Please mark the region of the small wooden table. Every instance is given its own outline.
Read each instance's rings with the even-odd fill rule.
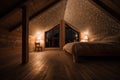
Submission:
[[[36,42],[35,43],[35,51],[42,51],[42,46],[40,46],[40,43]]]

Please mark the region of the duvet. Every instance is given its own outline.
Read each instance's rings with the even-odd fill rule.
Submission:
[[[74,62],[75,61],[77,61],[80,56],[120,56],[120,44],[111,42],[105,42],[102,41],[98,42],[78,42],[66,43],[68,44],[64,45],[63,50],[71,54],[72,54]]]

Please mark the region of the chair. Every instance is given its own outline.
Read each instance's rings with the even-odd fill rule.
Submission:
[[[42,47],[40,46],[40,42],[35,42],[35,51],[42,51]]]

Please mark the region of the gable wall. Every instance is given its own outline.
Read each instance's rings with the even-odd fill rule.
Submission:
[[[107,36],[118,35],[120,32],[120,24],[115,21],[111,16],[109,16],[103,11],[96,6],[92,4],[89,0],[68,0],[66,9],[64,19],[71,24],[79,29],[80,32],[88,31],[89,33],[89,37],[91,40],[95,40],[96,39],[100,40]]]
[[[45,48],[45,44],[44,39],[45,41],[45,35],[44,37],[45,34],[44,33],[49,30],[51,29],[58,24],[60,24],[61,20],[63,20],[64,16],[64,13],[66,4],[66,0],[62,0],[54,6],[49,9],[43,13],[39,15],[32,20],[30,22],[29,31],[30,29],[29,33],[31,38],[29,39],[31,40],[29,46],[30,44],[31,49],[34,50],[34,45],[35,39],[34,39],[37,32],[39,32],[41,35],[41,45],[43,48],[44,50]]]

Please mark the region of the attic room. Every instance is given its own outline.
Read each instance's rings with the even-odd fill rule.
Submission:
[[[120,80],[120,51],[120,13],[119,8],[120,10],[120,0],[10,0],[12,1],[6,0],[2,0],[0,3],[0,80]]]

